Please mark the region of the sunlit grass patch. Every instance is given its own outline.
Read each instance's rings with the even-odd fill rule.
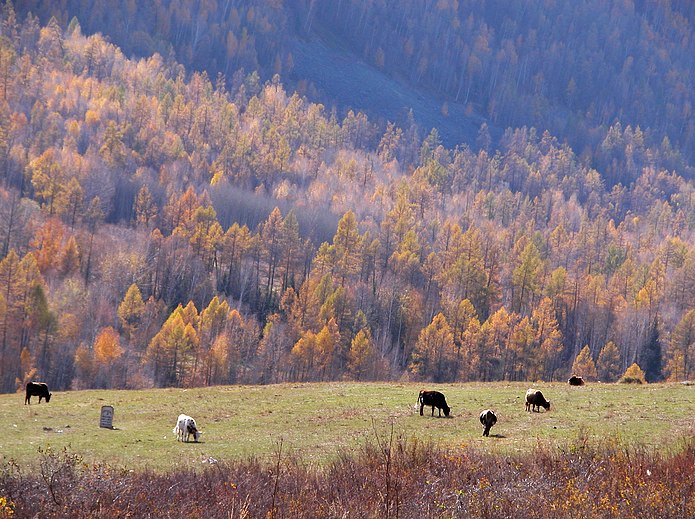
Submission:
[[[431,417],[429,407],[420,417],[416,399],[424,384],[394,383],[327,383],[323,384],[286,384],[263,386],[228,386],[188,389],[161,389],[130,391],[93,391],[55,392],[50,404],[23,405],[23,395],[0,395],[0,413],[6,425],[0,440],[0,454],[4,460],[12,458],[23,464],[36,464],[38,447],[69,448],[89,462],[106,462],[129,468],[167,470],[174,468],[183,453],[197,467],[206,459],[231,460],[252,456],[268,460],[281,441],[286,451],[304,457],[309,463],[324,464],[335,458],[341,450],[358,450],[367,440],[392,429],[399,437],[428,442],[445,450],[457,451],[462,444],[493,453],[508,454],[531,451],[540,445],[555,449],[581,434],[595,444],[609,438],[618,438],[626,444],[661,450],[677,446],[679,438],[692,436],[695,429],[695,388],[679,384],[624,385],[620,384],[592,384],[576,388],[563,384],[492,383],[427,385],[443,392],[452,409],[450,418]],[[172,429],[180,412],[194,417],[203,433],[200,443],[183,444],[174,440]],[[551,402],[550,411],[525,412],[524,393],[529,386],[538,387]],[[478,418],[482,409],[494,408],[499,420],[485,439]],[[98,427],[101,405],[114,405],[113,431]]]

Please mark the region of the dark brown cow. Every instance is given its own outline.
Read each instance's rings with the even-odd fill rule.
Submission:
[[[482,411],[480,415],[480,421],[484,428],[483,436],[489,436],[489,432],[492,426],[496,424],[497,418],[495,412],[489,409],[485,409],[487,410]]]
[[[583,386],[585,383],[582,377],[580,376],[573,375],[572,377],[568,379],[568,384],[572,386]]]
[[[441,393],[437,391],[429,391],[421,390],[419,394],[418,401],[420,405],[420,414],[422,417],[424,405],[432,406],[432,417],[434,414],[434,408],[437,406],[440,418],[442,410],[447,418],[450,412],[450,408],[446,402],[445,396]]]
[[[49,393],[48,387],[46,383],[38,382],[29,382],[26,384],[26,388],[25,405],[30,404],[30,400],[31,396],[39,396],[39,403],[41,403],[42,398],[46,398],[45,399],[48,404],[53,393]]]
[[[540,411],[540,407],[542,407],[549,411],[550,407],[550,401],[547,401],[540,390],[532,389],[528,389],[526,393],[526,401],[525,406],[527,411]]]

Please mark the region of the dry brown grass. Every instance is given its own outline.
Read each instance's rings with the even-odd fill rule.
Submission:
[[[210,463],[204,471],[191,469],[182,458],[180,470],[166,474],[143,471],[116,470],[105,465],[89,465],[68,451],[42,451],[40,469],[28,472],[9,461],[0,471],[0,515],[12,513],[17,517],[182,517],[281,518],[359,517],[363,518],[514,517],[604,517],[680,518],[695,517],[695,441],[687,437],[673,453],[623,446],[613,441],[597,446],[580,437],[558,450],[540,446],[532,453],[516,455],[490,454],[470,447],[452,454],[427,444],[405,440],[391,435],[376,435],[356,452],[344,452],[327,466],[309,465],[292,454],[286,455],[280,443],[271,463],[253,458],[227,463]]]

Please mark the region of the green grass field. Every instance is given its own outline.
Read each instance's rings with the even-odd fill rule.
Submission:
[[[283,455],[293,452],[308,463],[323,463],[345,450],[353,449],[375,439],[386,440],[392,435],[410,441],[430,442],[453,451],[468,446],[501,453],[526,452],[540,445],[563,448],[583,436],[591,441],[616,440],[625,445],[677,450],[685,438],[695,436],[695,387],[678,384],[625,385],[599,384],[575,387],[559,383],[535,384],[553,404],[549,412],[531,413],[524,410],[524,395],[529,383],[501,383],[430,385],[405,383],[324,383],[257,386],[225,386],[204,388],[125,391],[90,390],[54,393],[51,402],[38,404],[34,396],[31,405],[24,405],[24,394],[0,395],[0,412],[4,430],[0,438],[0,456],[3,462],[13,459],[25,467],[37,463],[41,457],[39,448],[63,449],[81,455],[86,463],[103,462],[127,469],[165,471],[176,467],[182,457],[201,465],[211,457],[221,461],[253,456],[266,460],[276,456],[281,443]],[[416,406],[418,390],[426,387],[444,392],[452,409],[450,418],[431,418],[429,407],[422,418]],[[193,415],[204,434],[199,443],[183,444],[175,440],[172,430],[179,413]],[[495,409],[499,419],[489,438],[483,438],[478,416],[485,407]],[[113,430],[99,428],[101,405],[114,405]]]

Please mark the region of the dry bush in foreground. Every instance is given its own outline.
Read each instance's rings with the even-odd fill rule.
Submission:
[[[555,450],[539,447],[535,452],[521,455],[490,455],[468,448],[447,452],[419,442],[379,437],[358,452],[342,454],[327,467],[309,466],[293,455],[285,455],[279,447],[274,462],[264,462],[254,459],[204,465],[184,460],[179,471],[164,475],[147,472],[135,472],[85,464],[70,452],[41,451],[40,468],[29,472],[9,461],[0,474],[0,516],[33,517],[186,517],[276,518],[359,517],[365,518],[506,517],[615,517],[672,518],[695,517],[695,482],[692,472],[695,462],[695,442],[690,437],[674,455],[611,443],[593,447],[581,438],[564,448]]]

